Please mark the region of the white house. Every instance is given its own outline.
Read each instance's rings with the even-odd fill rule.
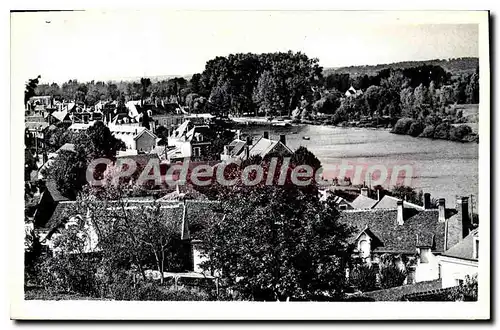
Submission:
[[[443,288],[451,287],[459,285],[464,282],[466,276],[472,276],[478,273],[478,264],[479,242],[478,229],[474,229],[468,236],[445,252],[439,258],[439,263],[441,271],[442,285]]]

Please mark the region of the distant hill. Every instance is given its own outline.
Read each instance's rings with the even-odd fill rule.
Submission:
[[[140,81],[141,78],[150,78],[153,83],[155,82],[172,79],[175,78],[185,78],[186,80],[190,80],[192,76],[192,74],[188,75],[165,75],[143,76],[138,76],[120,77],[116,77],[112,79],[110,79],[110,81],[117,82],[123,81],[124,82],[129,82]]]
[[[422,61],[409,61],[386,64],[355,66],[332,68],[325,68],[323,74],[326,76],[335,73],[339,74],[362,75],[375,75],[380,71],[388,68],[401,69],[425,65],[437,65],[442,67],[447,71],[453,74],[467,73],[474,72],[479,65],[479,59],[475,57],[463,57],[465,58],[445,59],[438,59]]]

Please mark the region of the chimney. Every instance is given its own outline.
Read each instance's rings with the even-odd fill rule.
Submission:
[[[249,146],[247,143],[244,147],[245,157],[245,159],[248,159],[249,157]]]
[[[282,134],[280,135],[280,139],[279,139],[282,144],[285,145],[286,145],[286,135]]]
[[[424,209],[426,209],[426,210],[431,208],[431,204],[430,193],[424,193]]]
[[[368,197],[368,188],[364,187],[362,188],[361,189],[361,195],[367,197]]]
[[[251,146],[252,144],[252,138],[251,136],[247,136],[246,139],[246,144],[247,146]]]
[[[380,201],[380,189],[377,189],[377,200]]]
[[[236,139],[238,139],[238,141],[241,137],[241,131],[239,128],[236,132]]]
[[[398,200],[397,203],[397,224],[400,225],[404,225],[404,207],[403,202],[402,200]]]
[[[445,222],[446,219],[445,214],[445,200],[444,198],[440,198],[439,200],[439,204],[438,208],[439,212],[438,222]]]
[[[469,215],[468,204],[468,197],[458,197],[457,199],[457,203],[456,207],[457,211],[458,211],[457,216],[459,220],[462,224],[462,238],[465,238],[469,233],[469,231],[471,227],[471,223]]]
[[[263,134],[263,138],[265,139],[269,139],[269,132],[268,131],[264,131]]]

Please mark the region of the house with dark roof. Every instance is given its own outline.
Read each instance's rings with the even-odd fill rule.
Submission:
[[[439,256],[439,263],[441,271],[442,282],[443,288],[456,286],[464,283],[466,276],[473,276],[478,273],[479,241],[478,229],[476,228],[466,237]]]
[[[437,279],[441,276],[438,257],[447,251],[450,243],[462,239],[469,231],[472,226],[469,214],[463,207],[466,203],[467,198],[465,196],[456,209],[446,209],[444,199],[439,199],[439,209],[426,208],[422,209],[406,207],[402,200],[397,201],[396,208],[383,209],[379,208],[344,210],[340,212],[339,220],[344,223],[353,227],[354,231],[351,241],[353,248],[353,259],[363,263],[378,265],[383,254],[390,254],[400,259],[408,273],[407,283],[412,283]]]
[[[263,158],[268,155],[275,154],[285,157],[290,156],[294,153],[286,144],[286,135],[280,135],[279,140],[270,139],[269,132],[265,131],[261,137],[259,137],[254,143],[252,137],[247,137],[246,141],[241,140],[239,136],[228,145],[225,146],[221,158],[222,161],[235,160],[245,160],[251,157],[255,157],[257,156]]]
[[[181,162],[186,160],[201,161],[207,160],[212,142],[210,138],[212,132],[210,126],[206,125],[199,125],[195,124],[189,120],[186,120],[174,130],[168,138],[168,146],[171,147],[167,152],[167,159],[169,163]]]
[[[166,222],[173,223],[177,228],[180,239],[185,242],[191,250],[185,261],[186,271],[190,271],[201,272],[200,263],[207,259],[199,248],[200,238],[199,234],[207,220],[214,217],[221,217],[217,210],[218,202],[205,200],[191,200],[183,199],[182,201],[176,200],[156,200],[155,203],[159,203],[162,214]],[[43,243],[50,248],[53,252],[58,253],[53,243],[59,235],[73,223],[77,217],[85,221],[85,226],[83,227],[87,232],[88,242],[85,246],[85,253],[99,252],[98,241],[99,243],[99,237],[89,218],[76,214],[75,201],[65,201],[59,203],[50,216],[45,224],[40,224],[39,232],[42,232]],[[130,197],[123,201],[125,210],[136,209],[141,206],[148,207],[153,201],[149,199],[134,198]],[[114,203],[108,200],[108,206],[111,211],[114,207]],[[116,209],[121,210],[123,205],[116,202]]]

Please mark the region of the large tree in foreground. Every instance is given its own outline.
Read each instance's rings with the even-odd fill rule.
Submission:
[[[219,218],[207,219],[208,224],[203,234],[203,251],[209,259],[201,266],[220,275],[221,285],[240,294],[242,299],[259,300],[272,300],[299,299],[303,300],[342,299],[345,286],[345,264],[349,249],[347,240],[351,233],[350,229],[337,221],[338,215],[332,201],[321,202],[314,186],[300,187],[287,182],[283,185],[264,185],[249,186],[241,183],[222,191],[217,197],[221,202],[220,210],[224,216],[222,222]],[[231,177],[241,177],[239,170]],[[262,164],[263,168],[268,169],[268,164]]]

